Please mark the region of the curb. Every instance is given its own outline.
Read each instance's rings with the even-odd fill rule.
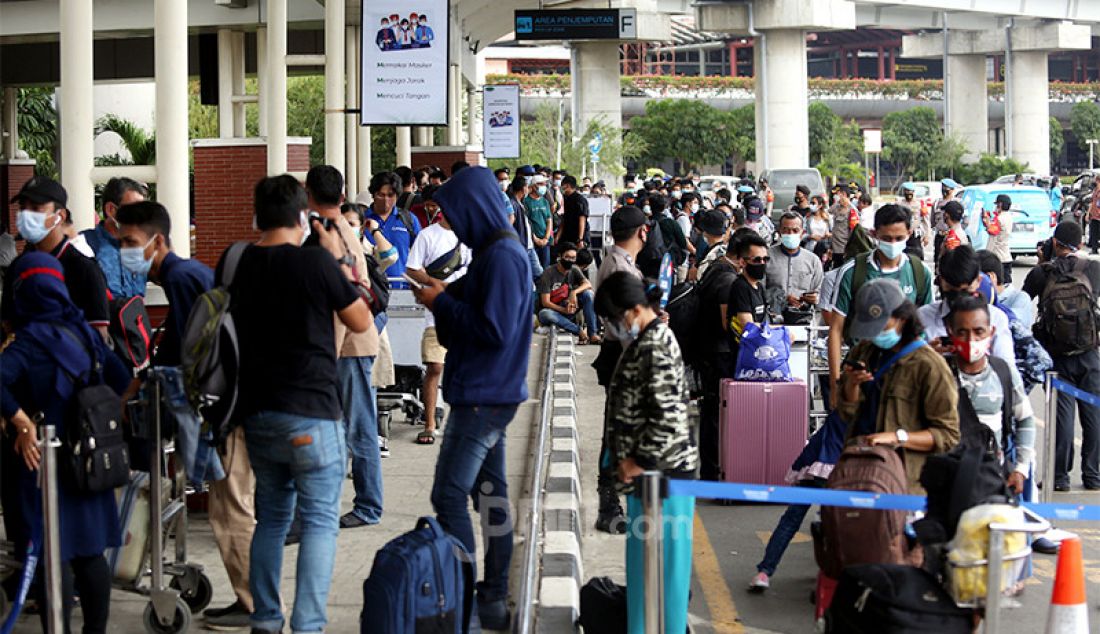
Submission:
[[[576,404],[575,399],[575,370],[574,343],[573,337],[558,335],[558,344],[551,377],[552,391],[551,449],[548,475],[543,491],[544,498],[542,570],[538,600],[537,633],[577,632],[576,622],[580,613],[579,593],[583,578],[581,548],[581,496]]]

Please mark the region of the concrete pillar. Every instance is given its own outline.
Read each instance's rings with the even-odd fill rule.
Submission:
[[[480,111],[477,101],[478,92],[475,86],[471,84],[466,87],[467,135],[467,144],[473,146],[480,145],[481,117],[477,115]]]
[[[962,159],[967,162],[976,161],[982,153],[988,152],[988,95],[986,79],[986,61],[984,55],[948,55],[945,76],[945,91],[946,107],[950,115],[947,119],[946,131],[949,136],[954,136],[963,142],[967,152]]]
[[[460,95],[462,84],[461,68],[457,64],[450,67],[450,72],[448,90],[449,109],[447,133],[448,146],[457,146],[462,145],[462,101]]]
[[[188,126],[188,30],[188,4],[177,0],[154,0],[154,44],[156,96],[156,128],[157,200],[167,208],[172,222],[170,238],[175,251],[183,258],[190,256],[190,194]]]
[[[411,166],[412,159],[411,156],[411,128],[408,126],[399,126],[395,128],[396,138],[396,166]]]
[[[414,129],[413,145],[417,147],[429,147],[434,145],[433,127],[419,126]]]
[[[756,122],[756,174],[771,168],[800,168],[809,166],[807,102],[808,98],[807,65],[805,35],[801,29],[775,29],[757,37],[757,44],[754,48],[754,63],[756,70],[755,112]]]
[[[218,78],[218,106],[219,138],[231,138],[233,134],[233,109],[232,46],[231,42],[232,36],[231,31],[227,28],[217,30]]]
[[[345,191],[349,200],[353,200],[359,190],[358,171],[358,142],[356,114],[345,113]],[[358,100],[358,67],[356,51],[358,32],[356,26],[345,26],[345,67],[346,81],[345,104],[346,110],[352,110],[357,108]]]
[[[92,3],[85,0],[60,0],[60,101],[61,181],[68,194],[68,206],[76,229],[81,230],[93,227],[95,218],[94,188],[90,175],[94,160],[93,63],[93,18]],[[187,131],[185,119],[183,131]]]
[[[576,42],[571,49],[572,119],[574,142],[586,133],[590,123],[597,121],[615,130],[622,127],[622,104],[620,84],[619,42]],[[609,183],[615,182],[613,175],[604,171],[602,162],[593,175],[594,180],[602,179]]]
[[[256,77],[257,83],[258,133],[259,137],[267,137],[267,94],[268,90],[267,65],[267,27],[258,27],[256,33],[256,50],[257,68]]]
[[[232,64],[231,71],[233,96],[243,96],[246,92],[245,63],[245,34],[241,31],[233,31],[231,39]],[[247,136],[246,102],[235,100],[233,106],[233,136],[239,138]]]
[[[345,45],[345,3],[339,1],[325,2],[325,162],[345,174],[345,123],[344,119],[345,95],[344,89],[345,71],[344,49]]]
[[[356,160],[358,173],[358,191],[367,191],[372,175],[372,150],[371,127],[357,124],[355,128],[357,138],[356,142],[357,156]],[[361,39],[357,30],[354,39],[354,57],[357,71],[356,78],[360,77],[359,68],[361,61]],[[353,98],[353,103],[358,104],[360,96],[357,91]]]
[[[286,102],[287,80],[286,54],[287,46],[287,0],[268,0],[267,67],[267,140],[268,146],[267,157],[268,175],[281,175],[287,171],[286,147],[287,143],[287,107]]]
[[[1047,175],[1050,171],[1049,132],[1049,111],[1048,92],[1049,88],[1048,53],[1044,51],[1012,52],[1010,71],[1006,77],[1010,102],[1008,126],[1011,143],[1009,150],[1012,158],[1028,164],[1031,172]]]
[[[0,113],[0,155],[9,160],[15,159],[18,148],[18,133],[17,110],[18,89],[11,86],[3,87],[2,98],[3,107]]]

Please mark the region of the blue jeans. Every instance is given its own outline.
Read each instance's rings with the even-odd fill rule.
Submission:
[[[342,357],[338,362],[341,398],[345,417],[347,445],[352,457],[352,477],[355,493],[352,513],[368,524],[377,524],[381,519],[383,508],[383,487],[381,459],[379,446],[375,389],[370,382],[375,357]]]
[[[544,269],[548,265],[550,258],[550,243],[541,247],[535,247],[534,249],[541,265]]]
[[[484,563],[484,579],[477,587],[479,599],[485,602],[503,600],[508,595],[508,576],[513,547],[513,531],[507,489],[505,451],[505,431],[518,409],[518,405],[496,406],[452,406],[437,461],[431,501],[442,527],[460,541],[473,557],[477,553],[472,523],[467,508],[467,497],[473,497],[475,507],[482,516],[482,532],[488,542]]]
[[[580,327],[572,318],[550,309],[541,309],[538,313],[539,324],[546,326],[556,326],[574,335],[580,335]],[[588,290],[578,294],[578,303],[584,317],[588,337],[596,336],[596,318],[594,304],[594,295],[592,291]]]
[[[346,450],[343,421],[316,419],[276,412],[259,412],[244,421],[246,443],[256,480],[255,503],[257,523],[250,551],[250,587],[254,601],[252,628],[279,632],[285,620],[280,607],[280,583],[285,537],[297,507],[301,520],[301,542],[296,570],[296,588],[291,628],[296,633],[322,632],[326,624],[326,606],[334,565]]]
[[[801,526],[806,515],[812,505],[793,504],[788,506],[778,523],[767,544],[764,558],[757,566],[757,570],[766,574],[770,577],[774,574],[785,551]],[[825,487],[826,480],[818,478],[798,482],[797,486],[801,487],[821,489]]]
[[[542,273],[544,268],[536,249],[527,249],[528,258],[532,270],[533,280],[537,282]]]
[[[177,428],[176,441],[178,450],[177,454],[183,461],[187,477],[191,484],[201,488],[202,484],[208,481],[217,481],[225,478],[226,474],[215,450],[212,432],[202,433],[202,420],[191,406],[184,389],[181,370],[177,367],[169,366],[159,366],[154,369],[163,377],[162,385],[164,390],[162,398],[166,407],[163,413],[173,419]]]

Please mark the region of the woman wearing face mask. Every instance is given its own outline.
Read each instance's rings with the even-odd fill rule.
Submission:
[[[919,482],[920,472],[928,455],[948,451],[959,442],[958,396],[956,382],[945,360],[922,340],[923,330],[915,304],[907,299],[895,280],[881,278],[866,283],[858,291],[853,309],[847,316],[852,321],[850,333],[859,342],[844,361],[844,370],[838,384],[840,395],[837,411],[849,425],[848,441],[859,439],[872,445],[896,445],[901,451],[911,495],[923,495],[924,491]]]
[[[806,228],[809,239],[806,248],[812,251],[816,246],[820,242],[831,237],[831,217],[822,197],[815,195],[810,205],[810,213],[807,217],[806,222]]]
[[[600,286],[596,299],[597,312],[605,321],[608,336],[620,339],[626,345],[609,386],[606,419],[608,453],[600,458],[616,467],[619,491],[628,495],[628,521],[626,550],[628,631],[633,634],[645,632],[642,528],[638,521],[641,515],[641,501],[635,493],[634,481],[646,470],[659,470],[672,478],[693,478],[698,464],[698,452],[687,411],[688,388],[680,349],[672,332],[659,318],[652,306],[660,292],[654,287],[648,296],[643,281],[626,272],[617,272],[608,277]],[[675,496],[664,500],[664,632],[686,632],[692,560],[693,497]]]

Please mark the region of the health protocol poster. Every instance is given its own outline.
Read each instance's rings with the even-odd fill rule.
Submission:
[[[520,158],[520,94],[518,85],[510,84],[508,85],[486,85],[483,91],[483,133],[484,155],[486,159]]]
[[[448,116],[449,10],[448,0],[363,0],[362,5],[361,111],[360,124],[365,125],[446,125]]]

